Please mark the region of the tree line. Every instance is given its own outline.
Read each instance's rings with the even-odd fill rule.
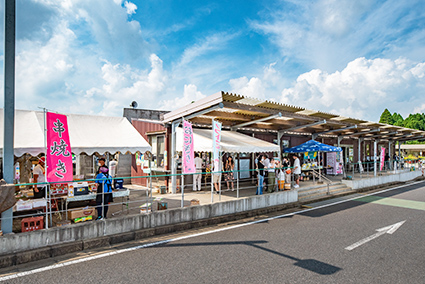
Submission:
[[[387,109],[385,109],[381,115],[380,118],[379,122],[382,123],[398,126],[403,127],[425,131],[425,114],[423,113],[409,114],[409,116],[405,119],[399,114],[395,112],[392,115],[391,112]],[[424,141],[418,142],[420,141],[409,141],[408,144],[414,144],[421,143],[421,144],[425,143]]]

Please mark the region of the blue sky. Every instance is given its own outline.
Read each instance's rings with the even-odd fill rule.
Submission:
[[[222,90],[248,96],[285,103],[347,116],[377,121],[384,108],[406,115],[415,112],[425,112],[425,6],[422,1],[378,1],[368,0],[284,1],[276,0],[260,1],[246,0],[210,1],[132,0],[17,0],[16,108],[35,109],[42,107],[63,112],[122,116],[122,109],[135,99],[141,108],[171,110]],[[3,63],[3,44],[0,48]],[[1,31],[3,39],[3,18]],[[3,68],[0,72],[3,82]]]

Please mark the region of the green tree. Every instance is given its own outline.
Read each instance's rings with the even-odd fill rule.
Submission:
[[[388,109],[385,109],[383,113],[381,115],[379,122],[381,123],[390,124],[392,125],[394,123],[392,114],[390,113]]]
[[[417,114],[411,114],[405,119],[404,123],[404,127],[408,128],[421,130],[425,130],[425,115],[423,114],[415,113]]]

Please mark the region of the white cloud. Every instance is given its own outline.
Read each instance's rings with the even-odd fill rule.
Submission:
[[[377,121],[383,110],[387,108],[394,112],[400,113],[404,116],[412,112],[415,106],[419,105],[425,94],[424,88],[425,83],[423,63],[414,63],[404,59],[393,60],[387,59],[380,59],[368,60],[364,58],[358,58],[347,65],[345,69],[330,74],[318,69],[300,75],[293,86],[282,91],[281,102],[334,113],[359,118]]]
[[[272,12],[262,21],[251,21],[250,24],[253,29],[269,37],[270,41],[279,48],[280,55],[287,59],[293,68],[299,70],[300,64],[305,70],[318,69],[330,72],[342,69],[349,62],[360,57],[365,57],[369,58],[380,57],[390,58],[394,60],[402,54],[410,59],[419,61],[423,59],[423,41],[425,37],[425,32],[412,23],[421,22],[425,14],[421,1],[413,1],[405,2],[396,0],[378,1],[361,0],[357,1],[345,0],[323,0],[319,1],[291,1],[291,5],[286,1],[282,1],[282,8]]]
[[[98,97],[100,101],[104,101],[101,114],[108,115],[119,113],[123,107],[127,107],[131,101],[135,100],[139,103],[139,107],[147,109],[151,108],[155,108],[158,103],[158,99],[165,93],[167,82],[167,75],[163,68],[162,61],[156,54],[150,55],[151,67],[150,71],[135,69],[128,65],[119,65],[121,64],[112,65],[109,61],[102,66],[102,71],[104,83],[102,87],[98,89],[92,89],[86,92],[86,97],[93,96]]]
[[[188,84],[190,85],[184,85],[184,90],[183,97],[177,97],[173,99],[169,100],[164,100],[160,102],[160,108],[166,110],[173,110],[184,106],[189,104],[194,101],[196,101],[206,97],[206,96],[199,91],[197,90],[197,86],[192,84]]]
[[[136,13],[137,7],[134,3],[126,1],[125,0],[124,5],[127,10],[127,14],[131,15]]]
[[[221,33],[217,33],[206,37],[194,45],[184,51],[179,65],[182,66],[186,65],[190,63],[199,57],[203,56],[209,52],[224,49],[229,41],[236,37],[238,34]]]
[[[257,77],[251,77],[249,80],[246,76],[238,78],[229,80],[229,83],[232,93],[240,94],[246,96],[261,99],[266,99],[270,100],[276,98],[282,81],[282,77],[279,71],[274,68],[277,63],[272,63],[263,68],[263,74]]]

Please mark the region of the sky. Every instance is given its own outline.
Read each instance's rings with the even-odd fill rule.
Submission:
[[[385,107],[406,117],[410,113],[425,112],[425,7],[422,0],[399,1],[347,0],[290,1],[276,0],[259,1],[250,0],[203,1],[179,0],[17,0],[16,55],[16,108],[35,110],[41,107],[60,112],[118,116],[135,100],[138,104],[138,108],[172,110],[204,97],[223,91],[377,122]],[[0,2],[0,34],[4,41],[4,1]],[[0,80],[3,87],[4,73],[3,68],[4,44],[0,44]]]

